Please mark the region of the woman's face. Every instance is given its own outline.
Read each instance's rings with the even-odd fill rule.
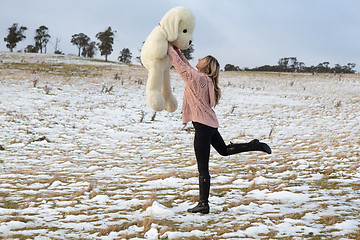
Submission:
[[[200,73],[201,72],[202,72],[205,67],[206,63],[206,57],[203,58],[198,60],[198,65],[197,63],[196,67]]]

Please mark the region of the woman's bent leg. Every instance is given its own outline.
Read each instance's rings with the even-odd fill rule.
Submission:
[[[222,137],[218,131],[217,129],[213,136],[211,141],[211,145],[215,148],[220,155],[225,156],[231,155],[243,152],[256,151],[262,151],[271,154],[271,148],[265,143],[259,142],[259,140],[255,139],[251,141],[248,143],[232,143],[228,145],[226,145]]]
[[[252,151],[261,151],[271,154],[271,148],[265,143],[259,142],[259,140],[255,139],[247,143],[231,143],[231,144],[227,146],[227,151],[228,155],[236,154],[238,153]]]
[[[213,135],[211,140],[211,144],[216,150],[220,155],[224,156],[228,156],[229,154],[228,155],[227,147],[221,135],[216,128],[216,132]]]

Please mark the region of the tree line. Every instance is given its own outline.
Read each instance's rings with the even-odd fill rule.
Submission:
[[[113,49],[112,46],[114,42],[114,38],[116,31],[112,30],[110,26],[103,32],[96,33],[96,37],[99,42],[92,41],[86,34],[82,33],[73,34],[70,42],[78,48],[78,56],[93,58],[97,50],[100,50],[100,54],[105,57],[105,61],[108,61],[108,56],[112,53]],[[51,37],[49,33],[49,29],[45,26],[41,26],[35,30],[34,45],[28,45],[24,50],[24,52],[41,53],[47,53],[47,45]],[[6,46],[12,53],[19,42],[27,38],[24,33],[28,27],[20,26],[15,22],[8,30],[8,35],[4,38],[4,42],[6,42]],[[132,54],[128,48],[124,48],[120,53],[121,54],[118,58],[119,61],[126,63],[131,63]],[[56,39],[55,49],[54,54],[64,54],[58,48],[59,39]]]
[[[259,66],[261,67],[249,68],[245,67],[243,70],[239,66],[235,66],[231,64],[226,64],[224,68],[225,71],[255,71],[278,72],[288,72],[309,73],[353,73],[357,72],[353,69],[356,67],[356,63],[349,63],[346,65],[341,66],[341,65],[336,63],[334,67],[329,66],[330,63],[328,62],[319,63],[318,65],[314,66],[307,67],[303,62],[299,62],[296,57],[286,57],[279,59],[278,64],[273,66],[269,65]]]
[[[96,34],[97,42],[91,40],[85,33],[81,33],[73,34],[71,38],[70,42],[78,48],[78,56],[93,58],[98,50],[100,50],[100,54],[105,57],[105,61],[107,61],[109,56],[113,51],[112,45],[114,44],[114,38],[116,31],[112,30],[110,26],[104,32],[100,32]],[[34,45],[28,45],[24,50],[24,52],[41,53],[47,53],[47,45],[51,37],[49,33],[49,29],[45,26],[41,26],[36,30],[34,40]],[[4,39],[6,46],[12,53],[15,48],[17,44],[24,39],[27,39],[24,33],[28,27],[20,26],[15,22],[8,30],[9,31],[8,35]],[[127,48],[122,49],[118,58],[118,61],[128,64],[131,64],[132,52]],[[194,49],[192,44],[189,49],[182,51],[187,59],[193,59],[192,54]],[[58,48],[59,39],[56,39],[55,49],[54,54],[64,54]],[[136,57],[137,61],[141,62],[140,57]]]
[[[235,66],[231,64],[226,64],[224,68],[225,71],[256,71],[279,72],[292,72],[315,73],[355,73],[355,63],[349,63],[346,65],[335,64],[335,67],[330,67],[328,62],[319,63],[319,65],[307,67],[303,62],[299,62],[296,57],[284,57],[279,60],[277,65],[272,66],[268,65],[252,68],[248,68],[246,67],[242,69],[238,66]],[[78,48],[78,56],[93,58],[97,50],[100,50],[100,54],[105,57],[105,62],[113,50],[112,46],[114,42],[115,31],[109,27],[103,32],[96,33],[96,37],[99,42],[92,41],[86,34],[82,33],[73,34],[70,42]],[[51,37],[49,33],[49,29],[45,26],[41,26],[35,31],[34,45],[28,45],[24,50],[24,52],[47,53],[47,45]],[[19,42],[26,38],[24,34],[28,27],[20,26],[15,22],[8,30],[9,31],[8,36],[4,38],[7,47],[12,53],[16,46]],[[118,61],[128,64],[131,63],[132,54],[128,48],[124,48],[119,54]],[[193,44],[186,50],[182,50],[186,58],[189,60],[193,59],[192,54],[194,50]],[[55,54],[63,54],[58,48],[59,39],[56,39]],[[141,62],[140,57],[136,57],[137,61]]]

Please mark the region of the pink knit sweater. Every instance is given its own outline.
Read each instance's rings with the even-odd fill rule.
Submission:
[[[181,76],[186,83],[184,92],[183,103],[182,120],[184,124],[191,121],[198,122],[214,128],[218,128],[219,124],[215,113],[212,107],[216,106],[215,105],[215,95],[214,86],[212,80],[206,75],[197,71],[197,70],[193,68],[184,56],[180,52],[180,55],[176,52],[174,48],[169,46],[168,51],[168,55],[173,65],[177,71]]]

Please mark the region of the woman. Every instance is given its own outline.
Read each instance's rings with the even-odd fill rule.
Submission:
[[[218,82],[220,67],[218,62],[213,56],[208,56],[200,60],[196,66],[197,70],[192,67],[182,53],[175,47],[169,46],[168,51],[168,55],[173,65],[182,77],[186,84],[184,92],[183,103],[182,120],[185,125],[188,122],[192,121],[195,129],[194,147],[199,173],[199,203],[193,208],[188,209],[188,212],[196,213],[199,212],[205,214],[209,213],[209,206],[208,201],[210,186],[209,161],[210,151],[210,145],[212,145],[222,157],[238,153],[252,151],[262,151],[271,154],[271,150],[268,145],[255,139],[248,143],[241,143],[226,145],[218,130],[219,124],[213,108],[218,104],[221,94]]]

